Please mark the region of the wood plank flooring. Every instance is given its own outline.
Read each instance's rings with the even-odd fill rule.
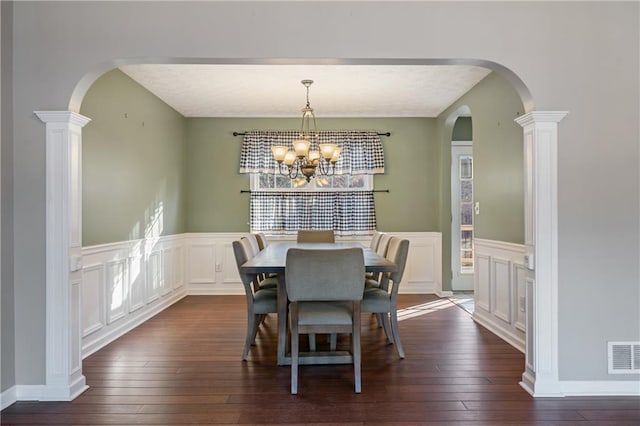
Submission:
[[[473,321],[467,312],[447,300],[428,295],[400,295],[402,309],[400,327],[406,358],[400,361],[393,346],[385,343],[384,334],[371,315],[363,315],[362,340],[362,394],[353,393],[353,372],[351,366],[300,366],[299,395],[290,395],[290,368],[276,366],[276,317],[268,316],[246,363],[240,360],[246,326],[244,298],[237,296],[189,296],[83,361],[83,371],[91,388],[72,402],[17,402],[0,414],[1,425],[182,425],[212,424],[441,425],[640,425],[640,399],[632,397],[595,398],[533,399],[518,384],[523,370],[524,358],[522,354]],[[347,337],[339,339],[339,346],[348,347]],[[318,350],[322,350],[323,336],[318,336]]]

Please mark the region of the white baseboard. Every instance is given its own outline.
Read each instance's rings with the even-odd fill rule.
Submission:
[[[452,291],[444,290],[436,290],[434,294],[441,298],[446,298],[451,297],[454,295]]]
[[[74,399],[90,387],[86,385],[84,376],[80,376],[76,383],[72,384],[70,387],[62,386],[32,385],[16,385],[4,391],[0,396],[0,410],[3,410],[18,401],[70,401]]]
[[[562,392],[564,396],[640,396],[640,380],[628,381],[559,381]]]
[[[632,381],[559,381],[541,386],[536,386],[534,378],[525,373],[519,385],[532,396],[538,398],[560,398],[574,396],[640,396],[640,380]]]
[[[13,386],[0,394],[0,410],[3,410],[11,405],[17,401],[16,386]]]
[[[499,337],[521,352],[525,354],[525,341],[517,336],[510,333],[506,328],[495,325],[490,318],[485,317],[480,314],[478,310],[475,310],[472,317],[475,322],[486,328]]]
[[[243,283],[237,282],[239,283],[217,284],[202,284],[194,283],[188,284],[187,291],[187,295],[191,296],[194,295],[244,295]]]

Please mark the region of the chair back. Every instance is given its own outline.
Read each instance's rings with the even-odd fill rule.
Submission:
[[[268,241],[266,237],[263,233],[254,233],[255,237],[256,237],[259,248],[259,250],[263,250],[268,244]]]
[[[376,230],[373,235],[370,244],[370,248],[375,251],[377,250],[380,239],[383,234],[383,233],[380,232]]]
[[[365,272],[364,257],[362,249],[358,248],[336,249],[292,249],[287,252],[285,273],[288,298],[291,302],[304,301],[346,301],[361,300],[363,296],[364,284],[363,276]]]
[[[245,263],[250,259],[243,244],[239,241],[233,241],[232,244],[235,259],[239,274],[242,282],[245,288],[245,291],[248,296],[253,294],[252,285],[254,278],[251,274],[244,274],[241,270],[241,266]]]
[[[335,241],[334,230],[299,230],[297,234],[297,242],[302,243],[334,243]]]
[[[397,295],[398,290],[405,268],[408,255],[409,244],[409,240],[396,237],[392,237],[389,242],[386,258],[397,265],[397,270],[394,272],[384,274],[385,286],[387,286],[389,278],[393,282],[392,293]]]
[[[387,234],[382,234],[380,237],[377,248],[376,249],[376,253],[380,255],[381,256],[386,257],[387,252],[389,243],[392,237],[391,235]]]
[[[244,237],[241,238],[245,238],[250,242],[252,249],[252,251],[254,256],[261,251],[259,243],[256,234],[249,234]]]

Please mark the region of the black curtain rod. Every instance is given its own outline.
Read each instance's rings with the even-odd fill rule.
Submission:
[[[377,192],[388,193],[391,191],[388,189],[377,189],[379,190],[374,190],[371,192]],[[240,190],[240,193],[249,193],[253,191],[247,190]],[[259,190],[257,191],[254,192],[264,192]],[[366,192],[368,191],[364,191],[362,192]]]
[[[234,131],[233,134],[234,137],[239,136],[243,136],[247,133],[243,132],[240,132]],[[385,133],[376,133],[380,136],[385,136],[390,137],[391,135],[390,131]]]

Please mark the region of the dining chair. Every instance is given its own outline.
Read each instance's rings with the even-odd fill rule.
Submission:
[[[395,345],[401,359],[405,357],[399,334],[397,307],[397,298],[398,292],[408,257],[409,240],[396,237],[392,237],[389,242],[386,258],[396,264],[397,268],[396,272],[386,272],[382,274],[379,286],[376,288],[369,288],[365,289],[362,302],[362,312],[367,312],[374,313],[382,323],[386,335],[389,341]]]
[[[298,230],[297,235],[297,243],[334,243],[335,239],[334,230]]]
[[[254,233],[255,236],[257,240],[257,242],[259,246],[259,250],[263,250],[268,244],[268,241],[264,233]]]
[[[242,238],[246,238],[251,244],[254,255],[261,251],[260,245],[257,238],[256,234],[251,233],[246,235]]]
[[[256,288],[254,284],[254,276],[242,272],[241,267],[249,258],[244,246],[240,241],[233,241],[232,245],[237,266],[244,289],[246,298],[247,312],[247,328],[244,346],[242,356],[243,361],[247,359],[250,347],[255,344],[255,340],[259,326],[264,320],[267,313],[277,313],[277,288]]]
[[[252,277],[253,286],[255,291],[266,288],[277,288],[277,276],[264,277],[264,274],[257,274]],[[257,244],[254,244],[255,239],[248,237],[242,237],[240,240],[240,244],[241,244],[246,254],[247,260],[253,258],[258,252],[257,248]]]
[[[376,230],[375,229],[371,240],[369,246],[370,249],[377,252],[377,250],[381,237],[385,234]],[[366,279],[375,279],[377,278],[377,274],[372,272],[368,272],[364,275]]]
[[[268,241],[263,233],[253,233],[248,236],[251,242],[255,237],[257,246],[253,245],[254,251],[256,254],[260,251],[264,250],[264,248],[268,245]],[[265,274],[261,278],[277,277],[277,274],[273,273]],[[269,281],[265,282],[266,283]]]
[[[375,229],[371,239],[369,247],[373,250],[376,251],[381,237],[384,234],[376,230]]]
[[[334,230],[298,230],[297,235],[297,243],[334,243],[335,239]],[[316,339],[314,333],[310,333],[308,336],[310,351],[316,351]],[[334,351],[337,344],[337,334],[330,334],[330,349]]]
[[[355,393],[361,392],[360,304],[363,297],[364,284],[362,278],[365,270],[363,250],[358,248],[324,250],[291,248],[287,253],[285,272],[290,312],[291,330],[291,394],[298,394],[299,334],[316,333],[340,333],[351,334],[351,351],[354,370]]]
[[[382,233],[379,238],[379,239],[375,252],[382,257],[386,257],[388,246],[391,239],[393,235]],[[380,284],[381,274],[379,273],[373,273],[369,274],[365,274],[365,288],[378,288]]]

